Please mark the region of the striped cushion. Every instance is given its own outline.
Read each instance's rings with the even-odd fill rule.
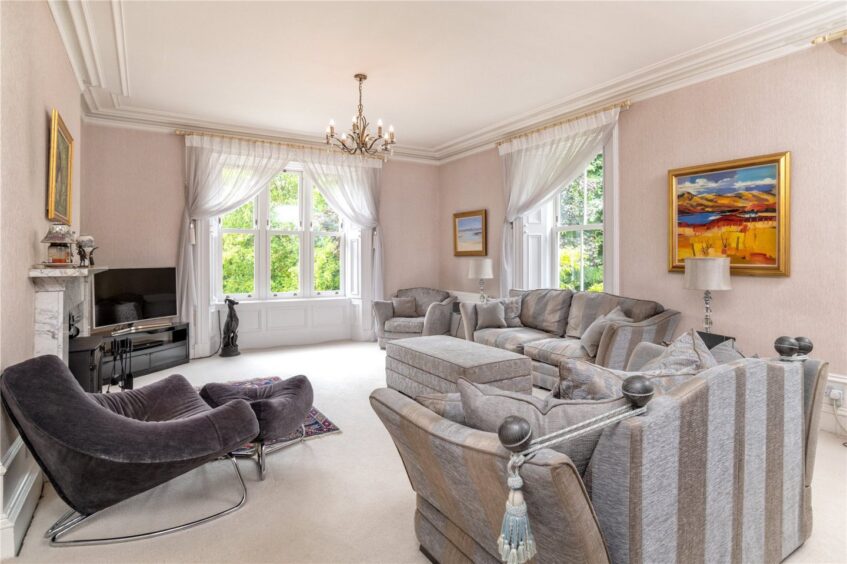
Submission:
[[[622,397],[621,387],[626,378],[636,375],[647,377],[654,385],[654,395],[658,396],[666,393],[689,380],[700,371],[694,368],[678,371],[665,369],[659,370],[630,372],[602,367],[592,363],[579,360],[563,359],[559,365],[560,369],[560,398],[600,400]]]
[[[554,336],[563,336],[568,317],[571,300],[573,293],[569,290],[547,289],[530,290],[523,294],[521,303],[520,320],[524,326],[550,333]]]
[[[419,334],[423,332],[425,317],[395,317],[386,321],[384,327],[386,332],[402,333]]]
[[[475,331],[474,336],[474,341],[481,344],[502,349],[520,354],[523,354],[525,344],[531,342],[552,337],[549,333],[526,327],[520,327],[522,328],[486,329]]]
[[[596,292],[576,292],[573,297],[567,322],[566,336],[577,338],[581,337],[585,331],[600,315],[604,315],[612,311],[615,307],[620,306],[624,314],[635,322],[641,322],[665,310],[658,302],[623,297],[611,294]]]
[[[564,359],[590,359],[589,355],[581,345],[580,340],[576,339],[560,338],[553,338],[551,339],[545,339],[528,343],[524,347],[524,354],[534,360],[558,367],[560,361]]]
[[[718,363],[694,328],[681,335],[658,357],[648,362],[642,366],[641,371],[654,371],[659,370],[664,371],[701,370],[715,367]]]

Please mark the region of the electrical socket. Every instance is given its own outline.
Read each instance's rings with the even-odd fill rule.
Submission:
[[[844,391],[842,387],[828,384],[825,389],[825,394],[828,399],[832,402],[833,406],[837,409],[841,407],[843,403],[844,395]]]

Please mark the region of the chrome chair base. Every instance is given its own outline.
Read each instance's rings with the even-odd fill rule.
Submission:
[[[213,514],[196,520],[155,531],[122,536],[90,539],[66,540],[58,540],[63,536],[96,514],[83,515],[73,510],[67,512],[46,531],[44,537],[50,539],[50,545],[61,547],[95,545],[117,543],[159,537],[170,533],[184,530],[211,521],[235,511],[244,505],[247,493],[244,481],[235,459],[230,455],[226,457],[232,464],[241,489],[241,498],[235,505]]]
[[[244,449],[233,453],[233,456],[249,458],[256,457],[256,462],[259,468],[260,480],[264,480],[266,473],[266,456],[289,446],[303,442],[306,437],[305,425],[303,423],[300,428],[300,436],[294,439],[284,442],[275,443],[267,447],[263,441],[257,441],[252,449]]]

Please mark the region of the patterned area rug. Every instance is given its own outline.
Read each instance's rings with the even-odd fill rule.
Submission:
[[[321,412],[313,406],[304,419],[305,433],[304,441],[317,437],[342,432],[339,428]],[[246,380],[225,382],[229,384],[242,387],[257,387],[271,384],[282,380],[282,378],[275,376],[270,377],[262,377]],[[287,437],[266,441],[265,446],[270,446],[276,443],[299,439],[301,434],[299,429]],[[252,443],[245,445],[244,449],[248,449],[252,448]]]

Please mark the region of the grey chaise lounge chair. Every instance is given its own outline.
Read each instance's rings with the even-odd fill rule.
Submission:
[[[67,367],[58,357],[50,355],[35,358],[7,368],[0,379],[0,392],[5,409],[24,441],[60,497],[71,509],[48,530],[46,535],[54,545],[74,545],[119,542],[157,536],[206,522],[236,510],[246,500],[246,490],[236,463],[231,458],[241,489],[241,500],[234,506],[194,521],[152,532],[119,537],[58,541],[60,537],[99,511],[153,488],[204,464],[224,456],[256,437],[259,431],[255,415],[247,402],[236,400],[214,409],[208,406],[183,376],[175,375],[134,390],[109,394],[89,394],[83,391]]]

